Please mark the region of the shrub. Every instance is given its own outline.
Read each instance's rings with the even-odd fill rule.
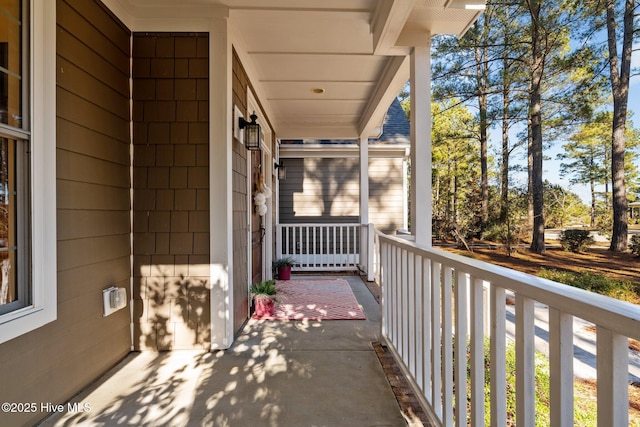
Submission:
[[[250,293],[255,296],[272,296],[276,294],[275,280],[268,280],[253,285],[251,286]]]
[[[562,247],[566,250],[573,252],[578,252],[586,250],[588,246],[594,243],[594,240],[591,236],[589,230],[582,230],[571,229],[563,231],[560,242]]]
[[[279,268],[289,266],[293,266],[296,264],[296,260],[294,258],[290,257],[285,257],[275,260],[274,260],[272,264],[274,268]]]
[[[635,234],[631,238],[631,242],[630,240],[629,248],[634,255],[640,256],[640,235]]]

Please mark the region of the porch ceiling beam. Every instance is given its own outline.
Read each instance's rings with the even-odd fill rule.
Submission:
[[[373,37],[373,50],[374,54],[389,54],[393,53],[398,37],[402,31],[409,16],[413,8],[414,0],[393,0],[389,1],[383,1],[379,2],[374,12],[371,25],[371,30]]]
[[[146,6],[135,5],[129,0],[101,0],[132,32],[147,31],[176,31],[205,32],[210,30],[210,19],[229,18],[229,8],[221,5],[211,5],[167,4],[150,4]]]
[[[405,56],[399,56],[390,58],[374,92],[364,110],[358,128],[358,137],[362,136],[367,137],[378,137],[386,113],[391,103],[409,78],[409,58]]]

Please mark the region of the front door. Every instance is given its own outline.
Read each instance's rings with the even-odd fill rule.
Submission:
[[[251,161],[251,201],[250,206],[252,207],[251,211],[250,220],[251,249],[250,272],[251,284],[259,283],[262,279],[262,242],[264,238],[264,229],[263,218],[255,210],[255,205],[253,201],[253,196],[257,193],[261,170],[261,151],[250,151]]]

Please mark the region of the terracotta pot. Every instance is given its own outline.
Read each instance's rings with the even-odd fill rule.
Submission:
[[[254,303],[255,315],[258,317],[269,316],[273,316],[275,311],[275,306],[273,298],[263,295],[257,295],[253,297]]]
[[[281,266],[283,267],[278,267],[278,276],[279,280],[290,280],[291,276],[291,271],[292,267],[290,266]]]

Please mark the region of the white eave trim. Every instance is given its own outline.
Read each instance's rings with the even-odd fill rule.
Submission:
[[[413,9],[414,0],[393,0],[391,1],[379,2],[374,12],[371,25],[371,31],[373,35],[373,50],[375,55],[384,54],[393,54],[396,48],[395,44],[407,21]]]

